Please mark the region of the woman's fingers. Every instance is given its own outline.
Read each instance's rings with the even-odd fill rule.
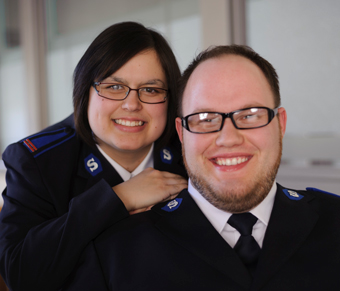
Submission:
[[[122,201],[129,212],[147,208],[162,201],[169,200],[177,196],[179,192],[186,188],[188,181],[182,177],[178,175],[167,172],[160,171],[150,168],[149,168],[127,181],[113,187],[113,189],[118,196]]]

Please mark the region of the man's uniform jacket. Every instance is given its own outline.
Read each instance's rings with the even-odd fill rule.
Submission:
[[[38,133],[9,146],[4,153],[2,157],[7,169],[6,179],[7,187],[3,193],[4,205],[0,215],[0,273],[11,290],[38,290],[49,291],[58,290],[66,280],[78,261],[81,254],[90,241],[107,228],[118,221],[129,216],[128,212],[121,201],[111,188],[116,185],[123,182],[122,178],[102,155],[96,147],[92,148],[87,145],[78,138],[74,128],[73,115],[65,120]],[[180,147],[172,144],[153,153],[154,161],[154,167],[159,170],[186,175],[181,159]]]
[[[252,281],[250,275],[234,251],[213,227],[200,210],[186,190],[182,191],[175,200],[154,206],[150,211],[131,216],[108,229],[89,245],[69,283],[63,290],[117,290],[121,291],[140,290],[186,290],[240,290],[300,291],[305,290],[340,290],[340,197],[313,189],[302,191],[289,190],[278,185],[272,213],[265,236],[254,280]]]

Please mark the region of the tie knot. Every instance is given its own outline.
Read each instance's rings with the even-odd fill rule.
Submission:
[[[231,226],[238,230],[241,235],[243,236],[252,234],[252,229],[257,220],[255,216],[248,212],[248,213],[233,214],[229,219],[228,222]]]

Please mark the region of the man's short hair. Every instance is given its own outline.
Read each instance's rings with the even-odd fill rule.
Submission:
[[[178,90],[178,115],[182,117],[182,106],[183,94],[190,76],[199,64],[209,59],[221,57],[225,55],[235,55],[244,57],[248,59],[257,65],[261,70],[264,74],[270,86],[273,93],[275,107],[280,106],[281,102],[278,76],[275,69],[268,61],[263,58],[258,54],[251,48],[247,46],[241,45],[231,45],[227,46],[214,46],[210,47],[202,52],[191,62],[187,68],[183,73],[179,81]]]

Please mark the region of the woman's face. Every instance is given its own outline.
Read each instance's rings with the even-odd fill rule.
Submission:
[[[129,152],[145,154],[149,151],[152,143],[159,138],[165,129],[167,117],[167,102],[158,104],[149,104],[143,103],[139,100],[137,91],[131,91],[126,99],[121,101],[110,100],[100,97],[92,86],[89,93],[88,117],[89,123],[98,143],[101,147],[111,158],[115,159],[124,152]],[[126,85],[133,89],[147,86],[168,89],[166,78],[155,50],[148,50],[140,53],[135,56],[109,77],[102,81],[102,83],[113,83]]]

